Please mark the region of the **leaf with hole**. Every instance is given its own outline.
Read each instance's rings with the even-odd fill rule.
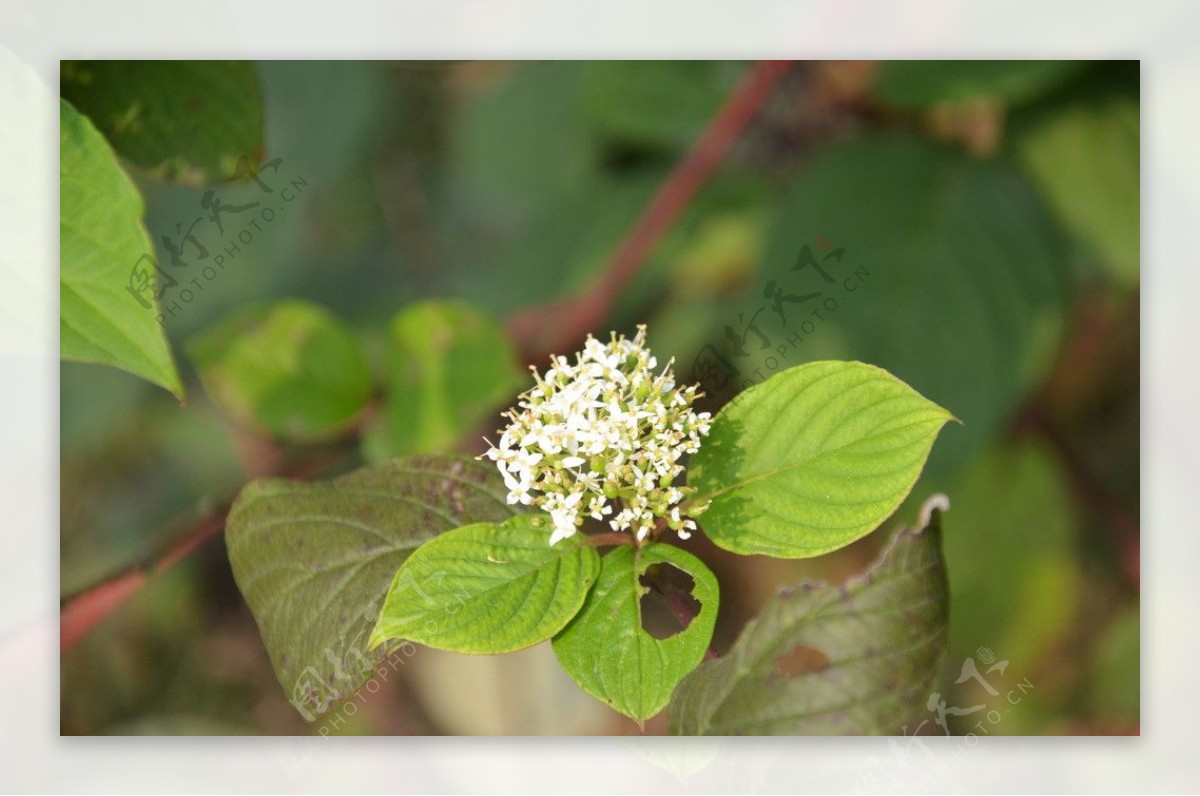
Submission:
[[[277,479],[256,480],[242,490],[230,513],[225,536],[235,579],[257,622],[277,676],[291,702],[311,721],[334,701],[351,695],[374,671],[376,656],[368,651],[368,638],[396,571],[417,547],[445,532],[475,521],[500,522],[512,516],[496,468],[461,457],[421,456],[372,465],[328,482],[303,483]]]
[[[161,325],[156,321],[160,275],[151,256],[153,248],[142,225],[143,199],[128,176],[122,171],[111,149],[89,121],[65,101],[60,103],[60,347],[62,359],[111,365],[160,385],[182,399],[184,392]]]
[[[693,502],[712,501],[700,521],[707,535],[718,546],[740,554],[761,554],[784,558],[806,558],[838,550],[872,531],[899,507],[914,485],[940,429],[952,416],[882,369],[856,362],[821,361],[794,367],[746,390],[718,414],[707,439],[691,462],[688,479],[698,492]]]
[[[500,524],[477,523],[451,531],[422,546],[396,573],[370,641],[372,648],[394,640],[408,640],[446,651],[477,654],[495,654],[515,651],[548,640],[561,630],[578,612],[599,571],[600,555],[578,535],[551,546],[549,520],[544,514],[517,516]]]
[[[641,723],[664,709],[679,681],[702,661],[712,636],[718,605],[718,587],[715,577],[700,560],[681,549],[663,544],[652,544],[642,548],[621,546],[602,557],[599,577],[579,614],[553,641],[553,649],[565,671],[588,693]],[[680,616],[674,633],[652,632],[644,625],[645,613],[644,599],[656,586],[675,605],[699,603],[695,616]],[[682,588],[660,585],[681,581],[691,585],[690,600]]]
[[[681,735],[911,734],[928,715],[927,706],[945,651],[947,635],[947,584],[941,552],[939,510],[947,505],[943,496],[934,496],[923,507],[921,527],[899,529],[879,562],[867,572],[842,585],[808,583],[780,591],[744,629],[730,651],[720,659],[705,662],[680,685],[670,705],[671,733]]]
[[[253,63],[243,61],[133,61],[62,61],[61,94],[95,122],[121,156],[157,176],[193,184],[232,179],[242,157],[248,165],[257,165],[262,151],[262,111],[258,80]]]
[[[236,422],[256,430],[298,440],[315,440],[343,433],[370,399],[372,384],[364,355],[356,337],[340,320],[320,306],[300,301],[286,301],[263,307],[250,307],[237,311],[188,341],[188,351],[212,400]]]

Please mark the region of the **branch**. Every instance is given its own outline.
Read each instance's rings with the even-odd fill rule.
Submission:
[[[167,570],[221,532],[231,504],[227,503],[208,513],[157,558],[147,564],[121,572],[67,600],[60,612],[60,653],[66,653],[95,627],[100,621],[123,605],[147,583],[151,577]]]
[[[508,327],[526,362],[540,362],[554,352],[570,348],[605,321],[617,299],[640,270],[655,245],[720,165],[741,133],[757,113],[792,63],[780,61],[763,61],[754,66],[673,172],[669,175],[626,236],[608,268],[591,288],[578,296],[523,311],[510,319]],[[124,604],[154,576],[162,573],[223,531],[231,500],[201,518],[173,544],[150,563],[123,571],[65,601],[60,614],[60,653],[67,652],[106,617]],[[603,535],[589,539],[590,544],[628,543]]]
[[[206,512],[173,542],[146,562],[119,572],[67,599],[60,609],[60,654],[65,654],[105,618],[126,603],[153,577],[166,571],[223,532],[227,516],[233,502],[231,498]],[[335,456],[282,469],[277,475],[292,478],[308,478],[327,470],[343,459]]]
[[[786,61],[763,61],[754,66],[724,104],[682,160],[665,180],[628,233],[607,268],[588,289],[577,295],[528,309],[514,315],[508,322],[508,331],[520,349],[525,363],[540,363],[552,354],[577,347],[578,343],[604,323],[617,299],[642,268],[656,244],[721,164],[738,138],[769,97],[773,89],[792,64]]]

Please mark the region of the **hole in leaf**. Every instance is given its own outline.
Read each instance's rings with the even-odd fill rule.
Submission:
[[[649,565],[638,579],[647,590],[640,599],[641,624],[644,631],[660,641],[684,631],[699,612],[702,604],[691,595],[696,581],[691,575],[669,564],[657,563]]]
[[[815,648],[797,644],[791,650],[775,659],[775,673],[781,677],[788,678],[796,677],[804,674],[819,671],[829,665],[829,659],[823,652]]]

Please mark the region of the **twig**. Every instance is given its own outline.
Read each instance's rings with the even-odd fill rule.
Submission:
[[[65,653],[91,631],[100,621],[120,607],[142,588],[151,577],[164,572],[223,531],[230,504],[226,503],[207,514],[156,559],[148,564],[119,573],[69,599],[60,610],[60,652]]]
[[[147,563],[141,563],[115,574],[67,599],[60,610],[60,653],[65,654],[105,618],[123,605],[139,591],[151,578],[164,572],[205,544],[220,535],[224,529],[227,516],[233,502],[232,497],[208,511],[160,553],[151,557]],[[328,470],[343,460],[339,455],[292,466],[277,473],[278,477],[309,478]]]
[[[784,61],[763,61],[752,68],[683,159],[658,190],[627,235],[605,273],[592,288],[578,296],[520,312],[511,318],[507,326],[527,362],[540,362],[552,352],[567,348],[603,323],[617,299],[643,265],[654,246],[713,173],[792,63]],[[67,600],[60,613],[60,652],[65,653],[102,621],[136,594],[151,577],[161,573],[222,532],[231,502],[201,518],[159,557],[147,564],[119,573]],[[588,545],[627,544],[629,535],[603,534],[588,538]]]
[[[551,354],[572,348],[590,332],[598,330],[610,313],[615,302],[643,266],[656,244],[720,165],[738,138],[763,105],[780,79],[792,65],[786,61],[763,61],[754,66],[711,121],[683,159],[662,184],[626,236],[607,268],[590,287],[578,295],[555,301],[517,313],[508,321],[508,329],[527,363],[540,363]]]

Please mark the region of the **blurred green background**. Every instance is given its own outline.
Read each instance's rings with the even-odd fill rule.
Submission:
[[[1029,683],[991,734],[1119,734],[1139,732],[1139,64],[1135,62],[799,62],[790,68],[720,167],[662,238],[597,335],[648,323],[652,348],[685,378],[702,377],[714,410],[743,384],[815,358],[857,359],[887,368],[964,421],[944,431],[913,497],[887,527],[914,520],[917,504],[935,490],[950,495],[945,544],[951,584],[951,648],[940,694],[951,706],[994,708],[1018,682]],[[361,338],[379,391],[398,367],[390,323],[396,312],[423,298],[457,298],[496,319],[588,289],[608,265],[629,227],[754,64],[735,62],[352,63],[266,62],[255,64],[263,106],[266,157],[282,159],[273,178],[299,187],[235,260],[165,324],[189,391],[184,408],[162,390],[114,369],[65,363],[61,372],[62,597],[157,556],[202,510],[228,499],[247,479],[318,454],[334,461],[325,475],[398,450],[446,446],[446,439],[344,435],[318,442],[283,441],[224,419],[197,379],[186,342],[245,306],[294,297],[327,307]],[[543,647],[497,659],[423,652],[343,722],[306,725],[280,689],[218,539],[158,577],[62,658],[62,733],[621,733],[637,728],[579,693]],[[698,539],[692,545],[723,582],[717,645],[726,646],[775,586],[805,578],[842,580],[870,563],[884,534],[878,533],[835,555],[803,562],[735,558]],[[131,169],[147,200],[146,225],[155,242],[199,214],[204,189],[166,183]],[[260,189],[243,183],[215,186],[224,203],[254,202]],[[727,378],[698,366],[716,354],[741,375]],[[999,696],[960,673],[970,657]],[[952,730],[967,733],[984,712],[950,718]],[[488,399],[485,413],[505,407],[521,384]]]

